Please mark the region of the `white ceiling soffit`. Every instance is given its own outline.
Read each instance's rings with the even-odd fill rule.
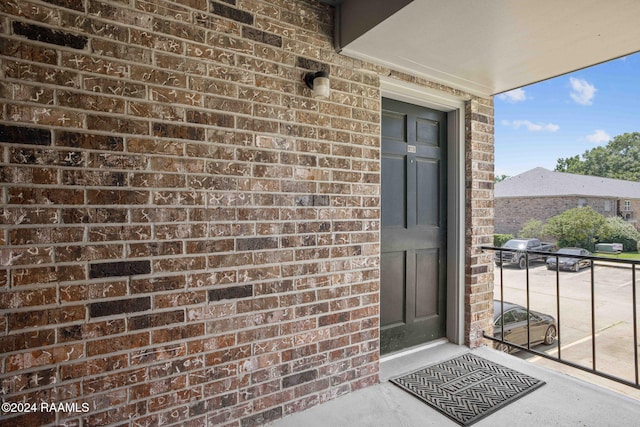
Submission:
[[[337,48],[344,54],[415,74],[480,96],[489,96],[570,72],[629,54],[640,51],[640,0],[412,0],[408,5],[406,0],[392,0],[400,9],[379,17],[380,8],[372,7],[371,0],[346,0],[337,3],[336,40]]]

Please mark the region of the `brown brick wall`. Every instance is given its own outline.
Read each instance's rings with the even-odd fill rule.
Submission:
[[[494,117],[492,100],[480,99],[473,99],[466,104],[465,178],[466,198],[465,233],[465,293],[464,304],[465,326],[465,342],[473,348],[487,343],[483,336],[483,332],[492,333],[493,305],[493,267],[491,254],[480,249],[484,245],[493,244],[494,220],[494,200],[493,196],[494,182]]]
[[[380,116],[379,75],[390,75],[413,83],[460,94],[442,86],[335,54],[332,48],[332,9],[310,0],[184,0],[180,1],[10,0],[0,4],[0,191],[2,196],[0,294],[0,389],[5,402],[87,403],[88,412],[40,412],[3,418],[14,425],[258,425],[378,382],[380,177],[379,146]],[[467,107],[467,174],[466,343],[479,345],[478,331],[487,324],[491,274],[490,259],[475,249],[492,235],[493,115],[491,100],[472,98]],[[308,69],[330,69],[332,93],[329,101],[313,101],[301,78]]]
[[[626,199],[630,201],[630,210],[625,212],[624,207],[624,203],[625,199],[621,199],[619,203],[620,214],[626,219],[628,215],[628,221],[634,225],[636,229],[640,230],[640,199]]]
[[[616,198],[609,199],[569,196],[567,197],[512,198],[496,198],[495,203],[495,227],[496,233],[509,234],[517,235],[518,231],[522,229],[529,220],[534,219],[544,221],[567,210],[578,207],[581,200],[596,211],[605,216],[613,216],[617,215]],[[611,209],[605,212],[605,200],[609,200]]]

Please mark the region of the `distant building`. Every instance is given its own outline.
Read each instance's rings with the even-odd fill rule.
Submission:
[[[566,173],[554,172],[538,167],[495,184],[495,232],[517,234],[528,220],[534,219],[544,221],[569,209],[582,206],[589,206],[606,217],[619,216],[640,229],[640,182],[636,182]]]

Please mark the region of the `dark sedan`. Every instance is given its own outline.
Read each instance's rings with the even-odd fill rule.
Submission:
[[[502,336],[502,322],[504,322],[504,340],[514,344],[526,347],[528,337],[527,330],[528,324],[530,327],[530,334],[531,345],[541,344],[550,345],[554,343],[557,333],[557,327],[555,318],[549,315],[533,311],[527,312],[526,308],[516,304],[504,302],[504,315],[501,316],[501,305],[500,301],[494,300],[494,337],[500,339]],[[511,350],[510,345],[498,343],[497,347],[499,350],[507,352]]]
[[[560,256],[563,255],[588,256],[592,255],[589,251],[581,248],[571,247],[566,247],[558,250],[556,254],[560,255],[559,257],[553,256],[549,256],[546,261],[547,269],[552,270],[556,270],[556,262],[561,270],[568,270],[578,272],[583,267],[588,267],[591,261],[588,259],[584,259],[568,256]]]

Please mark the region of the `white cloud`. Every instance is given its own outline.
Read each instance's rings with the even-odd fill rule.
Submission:
[[[586,139],[590,142],[597,144],[608,142],[611,140],[611,136],[607,134],[604,130],[598,129],[600,130],[596,130],[591,134],[586,136]]]
[[[597,90],[594,86],[585,80],[571,77],[569,78],[572,91],[569,96],[577,103],[581,105],[592,105],[594,95]]]
[[[529,131],[535,132],[544,131],[551,132],[555,132],[559,129],[559,125],[551,123],[534,123],[528,120],[516,120],[512,121],[504,120],[500,122],[502,125],[511,127],[517,129],[524,127]]]
[[[518,88],[498,95],[498,98],[504,101],[511,103],[515,103],[524,101],[528,99],[524,89]]]

